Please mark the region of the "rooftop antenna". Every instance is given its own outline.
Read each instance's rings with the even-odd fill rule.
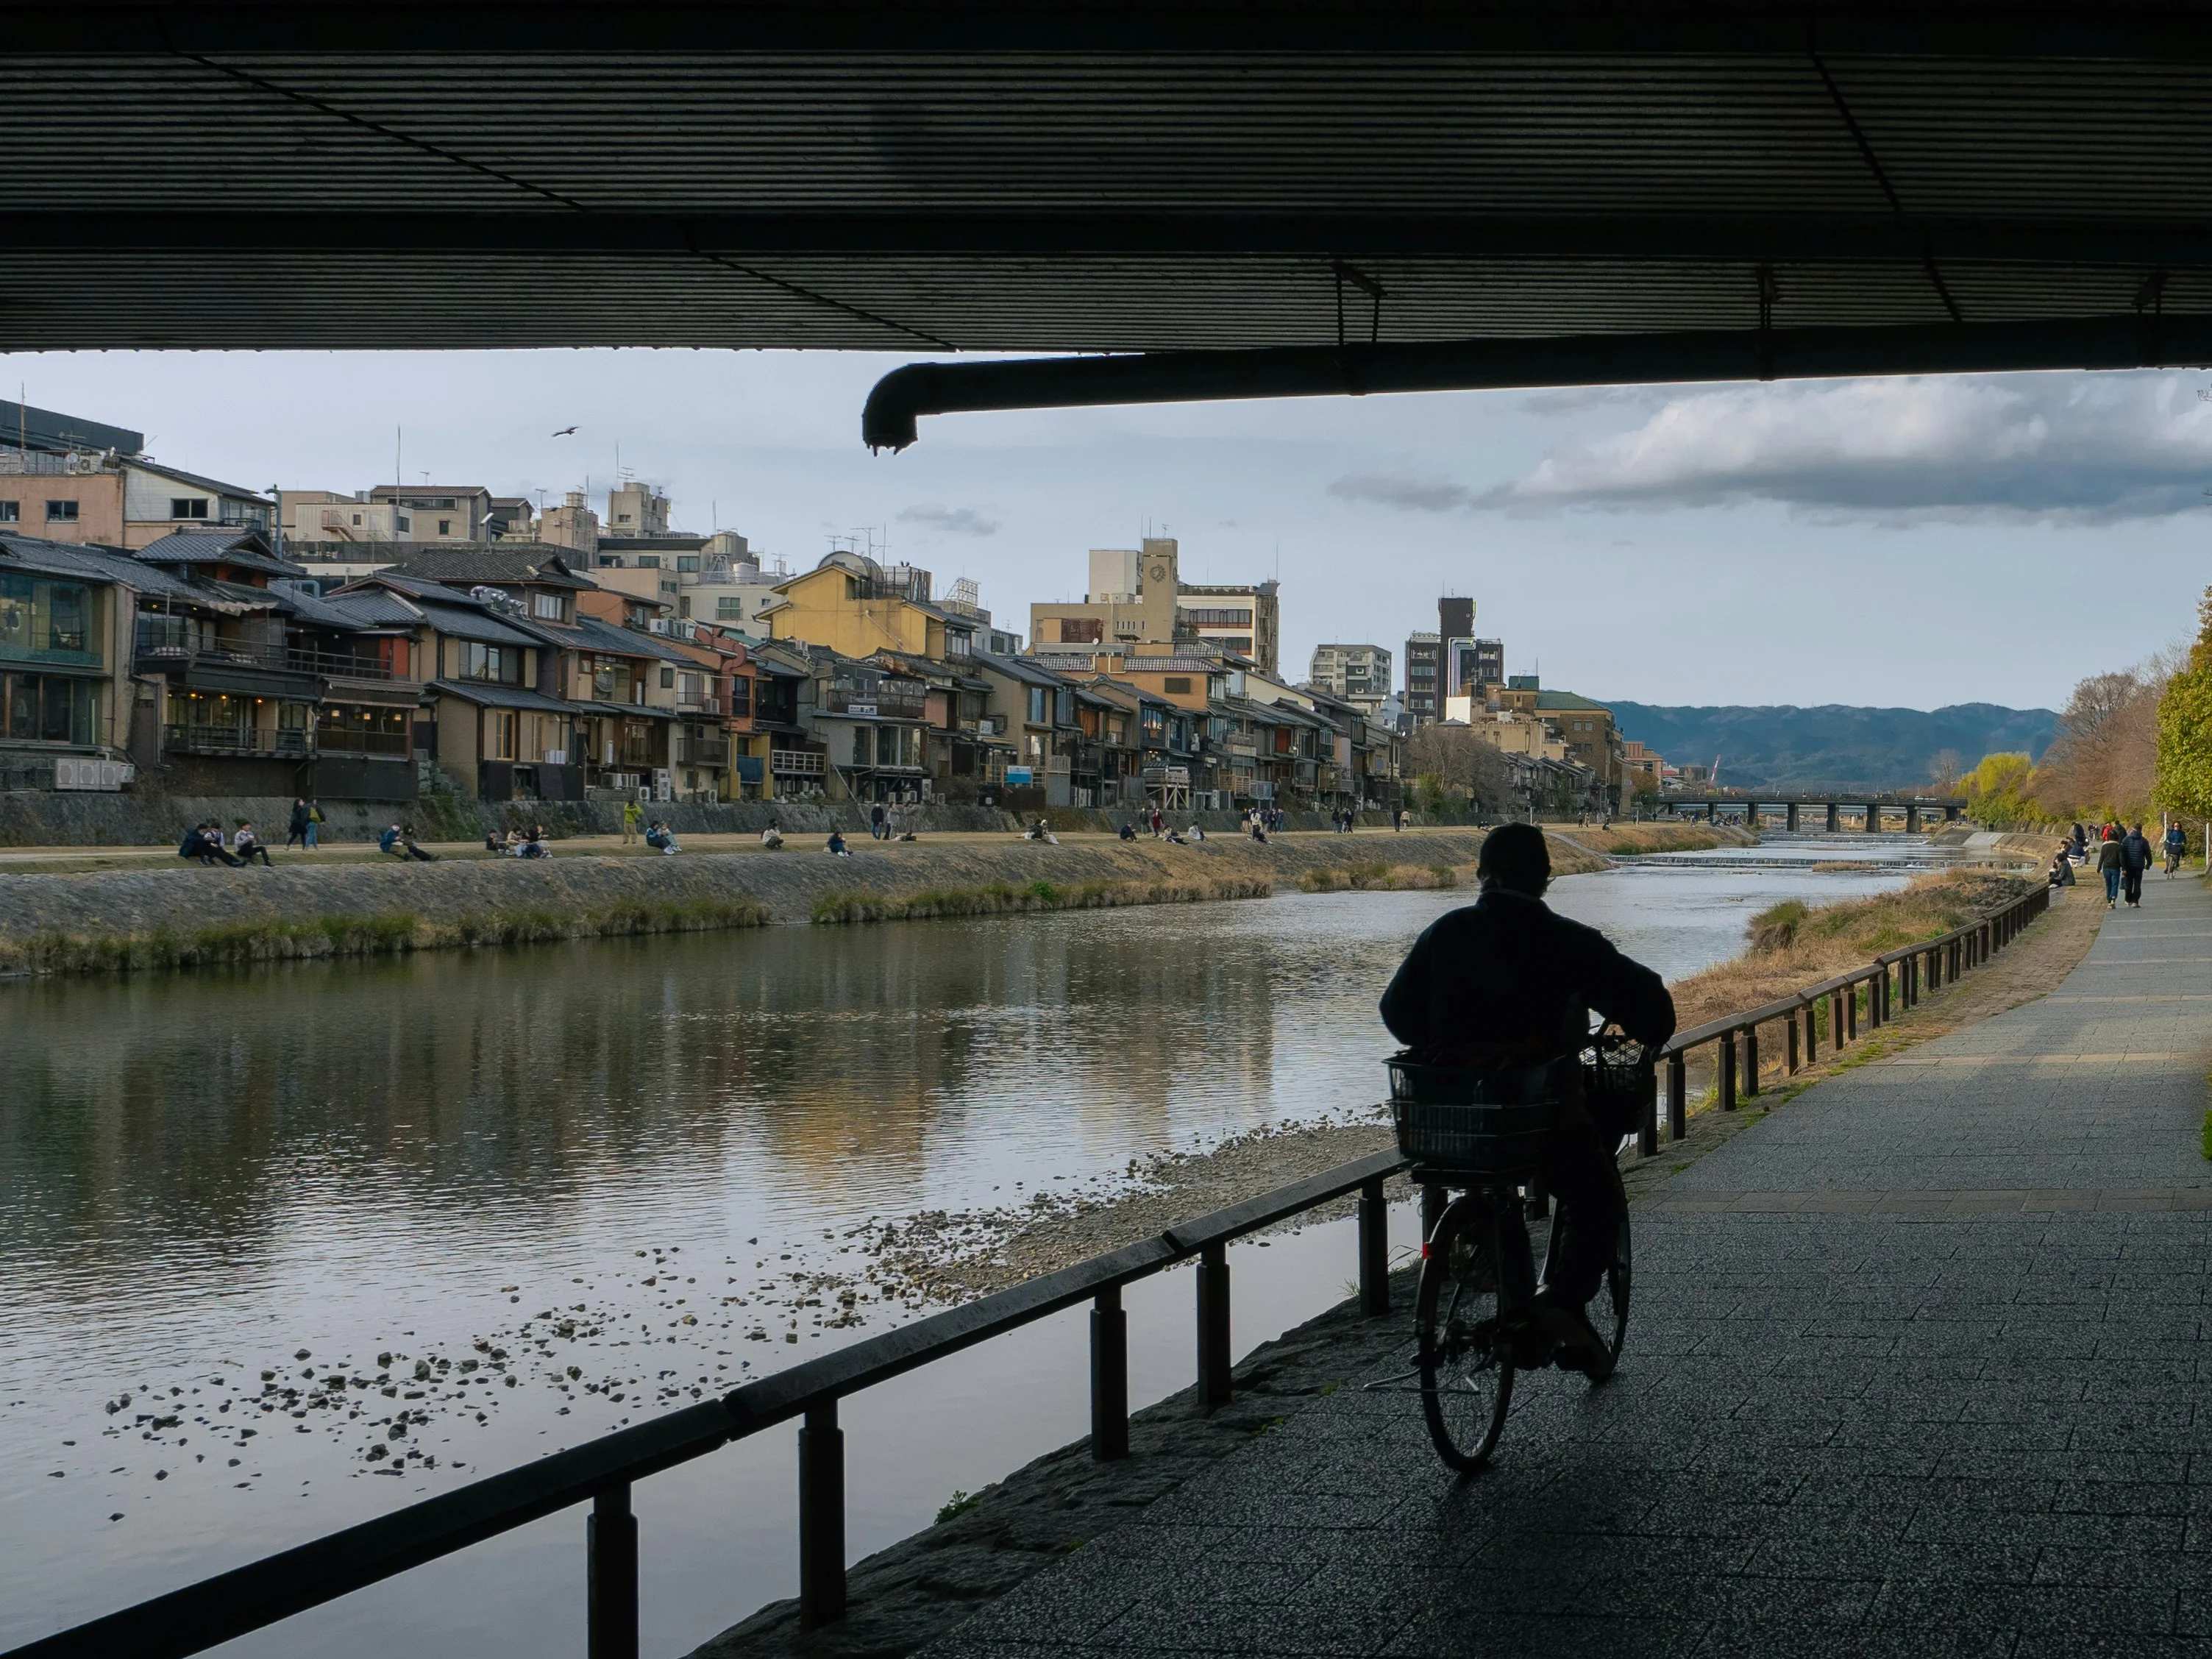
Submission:
[[[395,425],[395,464],[394,480],[395,489],[403,482],[402,459],[404,432],[402,428]]]

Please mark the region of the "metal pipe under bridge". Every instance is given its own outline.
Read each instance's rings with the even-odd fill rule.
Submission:
[[[1842,831],[1846,817],[1857,819],[1867,832],[1881,833],[1886,817],[1902,815],[1905,832],[1917,833],[1940,811],[1942,823],[1954,823],[1962,816],[1966,803],[1963,798],[1917,798],[1902,800],[1869,797],[1864,794],[1804,795],[1747,795],[1674,796],[1662,799],[1661,805],[1670,816],[1695,817],[1701,811],[1707,822],[1717,822],[1723,812],[1742,811],[1749,823],[1763,812],[1779,809],[1786,814],[1786,829],[1792,833],[1800,830],[1806,809],[1825,813],[1825,828],[1830,834]]]

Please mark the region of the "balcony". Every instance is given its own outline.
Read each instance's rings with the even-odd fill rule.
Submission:
[[[408,733],[337,729],[325,729],[316,734],[315,747],[322,754],[347,754],[404,758],[412,754],[411,739]]]
[[[823,711],[831,714],[870,718],[920,720],[925,717],[927,710],[927,691],[883,687],[872,691],[832,686],[826,694]]]
[[[137,618],[135,657],[141,670],[185,667],[198,663],[235,665],[324,677],[390,681],[396,678],[390,665],[370,658],[321,650],[295,642],[220,636],[193,618],[155,615]]]
[[[684,766],[723,767],[728,763],[731,750],[730,738],[721,734],[696,734],[679,731],[675,737],[674,764]]]
[[[307,731],[167,725],[163,727],[165,752],[226,757],[305,759],[315,752],[312,735]]]
[[[719,717],[722,712],[721,700],[714,696],[686,696],[679,694],[678,706],[679,714],[688,717]]]
[[[825,775],[825,756],[820,752],[776,750],[771,751],[771,771],[777,775],[820,778]]]

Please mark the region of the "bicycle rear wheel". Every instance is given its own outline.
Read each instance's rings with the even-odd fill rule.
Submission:
[[[1417,1361],[1425,1418],[1439,1455],[1449,1467],[1464,1473],[1480,1468],[1495,1446],[1507,1414],[1514,1372],[1499,1333],[1502,1241],[1495,1212],[1481,1197],[1468,1194],[1449,1204],[1424,1249],[1416,1304]]]

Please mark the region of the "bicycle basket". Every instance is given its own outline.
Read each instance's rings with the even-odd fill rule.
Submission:
[[[1656,1054],[1643,1044],[1607,1041],[1586,1050],[1581,1065],[1583,1098],[1590,1119],[1601,1134],[1620,1137],[1637,1133],[1644,1124],[1652,1121],[1656,1102]]]
[[[1401,1152],[1421,1163],[1487,1176],[1518,1175],[1534,1170],[1559,1102],[1572,1085],[1572,1076],[1560,1073],[1573,1060],[1484,1069],[1431,1065],[1401,1056],[1389,1060],[1394,1126]]]

